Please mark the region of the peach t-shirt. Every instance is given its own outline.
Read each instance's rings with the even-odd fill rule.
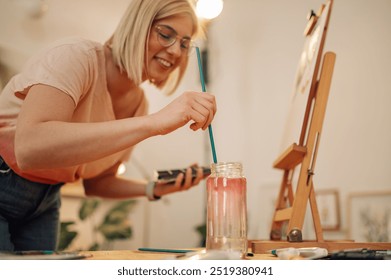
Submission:
[[[95,42],[79,38],[70,38],[57,42],[44,51],[30,59],[27,63],[22,72],[13,77],[8,83],[0,95],[0,155],[17,174],[32,181],[53,184],[61,182],[71,182],[81,179],[86,179],[94,177],[115,164],[127,160],[131,152],[132,148],[117,153],[92,162],[70,167],[43,170],[21,171],[17,165],[14,152],[14,141],[17,119],[24,98],[28,93],[30,86],[37,84],[43,84],[53,86],[71,97],[75,103],[75,107],[71,122],[87,123],[94,122],[101,122],[115,120],[110,94],[107,89],[106,81],[105,60],[103,45]],[[133,104],[129,104],[129,111],[135,116],[145,115],[147,111],[147,102],[141,90]]]

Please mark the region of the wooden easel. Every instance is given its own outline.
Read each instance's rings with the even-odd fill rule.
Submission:
[[[305,108],[303,117],[300,121],[301,126],[298,144],[291,141],[287,148],[274,163],[273,167],[283,170],[283,177],[275,207],[270,234],[270,240],[266,241],[254,240],[249,242],[253,253],[266,253],[274,249],[289,247],[321,247],[333,251],[358,248],[377,249],[391,249],[391,243],[357,243],[351,240],[341,241],[324,241],[323,233],[316,201],[313,179],[315,172],[315,166],[332,78],[336,57],[335,53],[329,52],[322,54],[328,24],[333,1],[329,0],[326,5],[322,6],[318,13],[311,12],[307,26],[304,33],[313,48],[316,41],[318,45],[312,50],[314,57],[312,62],[299,69],[294,98],[306,98],[305,103],[301,102],[301,107]],[[308,200],[312,216],[316,239],[312,241],[303,240],[302,231]],[[295,181],[294,171],[300,167],[297,181]],[[286,233],[286,241],[281,240]],[[305,51],[308,55],[309,49],[305,47]],[[321,70],[318,78],[318,74],[321,64]],[[284,225],[288,225],[285,232]],[[296,106],[293,110],[298,110]]]

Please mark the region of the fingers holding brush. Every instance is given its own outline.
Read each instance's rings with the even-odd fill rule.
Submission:
[[[199,98],[195,100],[195,101],[192,105],[192,119],[195,122],[191,124],[190,128],[194,130],[200,129],[206,130],[211,123],[213,119],[216,112],[215,101],[213,95],[210,96],[213,98],[209,99]]]
[[[185,125],[189,122],[193,122],[191,125],[191,129],[196,130],[202,128],[206,128],[212,121],[216,111],[216,105],[215,98],[212,94],[188,91],[190,92],[185,92],[159,111],[150,115],[149,114],[150,125],[154,134],[164,135],[173,131]]]

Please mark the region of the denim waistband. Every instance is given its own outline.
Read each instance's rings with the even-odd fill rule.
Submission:
[[[0,157],[0,176],[5,176],[9,173],[11,172],[18,176],[24,180],[29,181],[33,183],[47,186],[60,187],[66,183],[63,182],[52,184],[43,183],[37,182],[33,182],[25,178],[21,177],[14,172],[12,170],[7,164],[1,156]]]
[[[10,167],[9,167],[1,156],[0,157],[0,174],[4,174],[7,173],[11,171]]]

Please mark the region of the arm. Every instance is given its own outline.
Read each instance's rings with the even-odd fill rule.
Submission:
[[[135,145],[146,138],[160,134],[166,134],[184,125],[192,120],[191,129],[206,129],[212,120],[216,110],[214,98],[211,94],[191,92],[185,93],[176,99],[160,111],[148,116],[128,118],[112,121],[93,123],[70,123],[75,106],[71,98],[56,88],[44,85],[36,85],[31,88],[24,101],[18,120],[15,138],[15,153],[19,168],[24,169],[45,169],[58,168],[76,165],[99,159]]]
[[[149,117],[138,117],[98,123],[70,123],[75,106],[71,98],[57,89],[49,86],[37,85],[32,87],[24,102],[19,116],[15,138],[15,152],[19,167],[23,169],[55,168],[75,165],[98,159],[132,146],[148,137],[157,134]]]
[[[86,196],[94,196],[106,198],[133,198],[143,196],[145,195],[145,189],[147,182],[144,180],[134,180],[122,178],[116,175],[119,164],[117,164],[109,169],[105,172],[95,178],[83,180],[83,184]]]

